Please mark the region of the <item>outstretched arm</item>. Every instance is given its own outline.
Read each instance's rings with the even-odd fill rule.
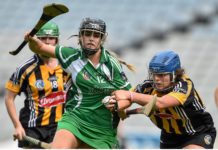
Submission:
[[[35,36],[33,37],[28,35],[30,34],[28,32],[25,36],[25,40],[29,42],[29,48],[35,53],[43,55],[50,57],[56,58],[54,57],[56,57],[55,54],[55,46],[50,45],[46,44],[41,41]]]
[[[142,106],[148,104],[153,97],[153,95],[146,94],[133,92],[129,91],[122,90],[119,90],[114,92],[113,91],[112,98],[118,101],[119,109],[120,108],[127,107],[125,106],[129,104],[128,103],[120,102],[119,101],[123,101],[123,100],[127,101],[131,101],[131,103],[136,103]],[[155,107],[161,109],[161,108],[165,108],[175,106],[180,104],[180,102],[174,97],[167,95],[165,95],[161,97],[157,97],[157,101],[156,102]]]

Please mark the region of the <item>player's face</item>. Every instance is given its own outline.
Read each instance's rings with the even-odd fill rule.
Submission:
[[[57,38],[55,37],[39,37],[39,38],[43,43],[54,46],[57,44]]]
[[[58,39],[55,37],[38,37],[43,43],[54,46],[57,44]],[[48,59],[49,57],[42,55],[41,54],[42,57]]]
[[[168,73],[164,73],[166,74],[153,74],[153,78],[154,82],[156,88],[160,90],[163,90],[171,86],[171,81],[170,74]]]
[[[81,36],[82,44],[84,45],[81,45],[85,48],[90,49],[99,49],[100,47],[102,34],[100,32],[85,30],[86,31],[82,31],[82,38]]]

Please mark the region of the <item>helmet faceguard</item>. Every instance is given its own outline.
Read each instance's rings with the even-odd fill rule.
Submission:
[[[89,56],[95,54],[99,49],[100,48],[101,48],[106,38],[106,25],[104,21],[100,19],[98,19],[84,18],[82,22],[79,29],[79,42],[83,51],[86,56]],[[84,47],[82,39],[82,35],[86,33],[84,32],[95,32],[100,33],[101,36],[100,47],[96,48],[97,49],[92,49]]]
[[[175,73],[178,69],[181,69],[180,59],[178,55],[173,51],[163,51],[158,53],[151,59],[151,60],[149,64],[149,77],[152,81],[153,79],[153,86],[157,91],[162,92],[169,92],[174,86],[176,76]],[[155,81],[154,76],[157,75],[165,75],[168,74],[170,75],[170,82],[171,82],[170,86],[165,88],[166,89],[158,89],[157,86],[158,83]]]

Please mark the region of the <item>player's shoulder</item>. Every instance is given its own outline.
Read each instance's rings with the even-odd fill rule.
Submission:
[[[102,54],[103,52],[103,55],[107,61],[109,61],[115,65],[119,66],[120,69],[120,63],[118,57],[116,53],[106,49],[103,49]]]
[[[193,82],[187,74],[185,74],[176,82],[176,86],[181,86],[179,87],[184,86],[192,86],[193,84]]]
[[[16,68],[16,71],[21,73],[26,71],[30,68],[34,69],[39,63],[40,60],[38,55],[35,55],[31,56],[31,57],[27,59]]]

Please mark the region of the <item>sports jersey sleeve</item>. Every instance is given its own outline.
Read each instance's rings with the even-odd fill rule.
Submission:
[[[22,87],[24,86],[24,82],[26,74],[25,70],[21,68],[22,69],[18,68],[12,75],[8,81],[6,82],[5,87],[7,89],[18,94],[20,94],[22,91]]]
[[[177,99],[182,105],[187,101],[192,89],[193,89],[193,86],[191,81],[187,80],[186,81],[182,81],[178,82],[176,86],[174,87],[173,91],[168,94],[168,95],[173,97]]]
[[[81,51],[78,49],[72,48],[70,47],[56,46],[55,50],[55,54],[59,62],[65,71],[67,71],[67,69],[73,61],[77,59],[80,55],[81,57]]]
[[[152,92],[153,88],[152,83],[153,85],[152,81],[148,80],[146,80],[142,83],[137,85],[134,89],[135,92],[139,93],[150,94]]]

